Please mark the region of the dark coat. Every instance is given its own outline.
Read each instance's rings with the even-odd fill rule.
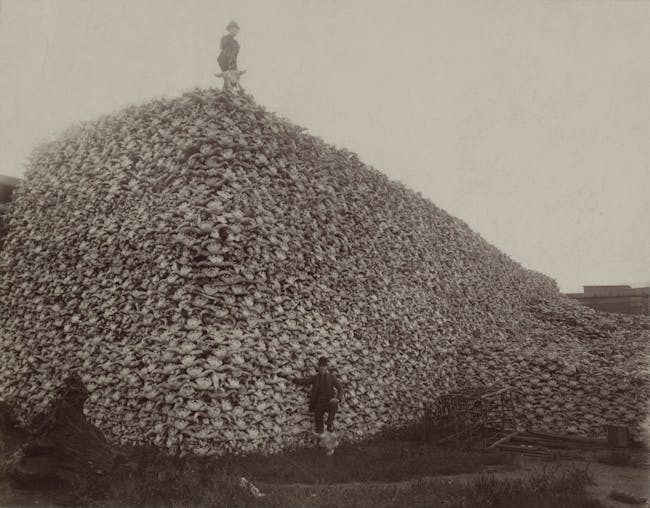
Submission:
[[[334,391],[336,390],[336,398],[342,401],[343,393],[343,389],[341,384],[333,374],[329,373],[321,374],[320,373],[306,378],[297,378],[292,381],[297,384],[305,386],[311,386],[309,402],[309,407],[310,411],[314,411],[316,407],[320,407],[328,405],[330,400],[335,397]]]
[[[220,46],[221,52],[217,60],[222,72],[225,72],[231,70],[237,70],[237,57],[239,52],[240,46],[232,34],[227,34],[221,38]]]

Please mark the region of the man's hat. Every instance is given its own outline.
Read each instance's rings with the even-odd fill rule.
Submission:
[[[235,28],[240,28],[237,22],[233,20],[234,21],[230,21],[226,27],[226,29]]]
[[[326,366],[328,365],[328,361],[326,357],[322,356],[324,357],[320,357],[318,361],[318,366]]]

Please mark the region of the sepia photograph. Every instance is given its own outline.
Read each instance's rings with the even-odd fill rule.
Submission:
[[[650,0],[0,0],[0,507],[157,508],[614,508],[650,505]]]

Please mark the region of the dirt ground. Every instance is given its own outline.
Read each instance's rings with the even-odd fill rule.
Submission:
[[[557,470],[579,468],[586,468],[595,483],[587,487],[588,492],[603,504],[615,508],[632,506],[630,502],[624,503],[611,499],[610,494],[615,491],[629,495],[639,500],[634,506],[649,506],[650,492],[650,453],[642,451],[631,452],[637,459],[634,464],[625,466],[605,464],[594,461],[598,457],[587,457],[583,460],[551,460],[518,455],[512,465],[484,466],[480,472],[422,477],[400,482],[364,482],[338,483],[326,485],[261,483],[257,485],[263,493],[272,493],[282,491],[286,497],[288,490],[295,491],[295,495],[287,497],[306,498],[319,496],[329,499],[328,490],[347,491],[352,498],[355,490],[372,488],[385,492],[386,496],[393,496],[401,490],[410,490],[416,485],[420,489],[434,488],[442,482],[450,484],[467,484],[486,474],[497,479],[511,479],[522,478],[543,470]]]
[[[569,506],[650,506],[650,451],[645,448],[612,449],[601,443],[588,447],[579,442],[569,443],[552,456],[538,448],[541,457],[498,450],[467,451],[423,441],[418,433],[387,434],[363,443],[343,443],[333,456],[326,456],[321,448],[307,447],[276,456],[252,456],[219,458],[171,457],[156,449],[115,447],[106,441],[101,433],[86,421],[82,413],[82,401],[74,398],[81,388],[72,383],[67,394],[31,436],[3,420],[0,430],[0,507],[42,507],[71,505],[105,508],[119,503],[123,506],[192,506],[311,507],[315,508],[349,506],[379,508],[398,506],[432,506],[433,500],[444,499],[446,506],[471,506],[481,499],[475,496],[469,505],[458,497],[478,486],[487,486],[487,497],[494,493],[495,485],[518,485],[519,489],[500,491],[501,502],[489,506],[513,506],[509,500],[525,491],[538,492],[531,499],[540,499],[539,485],[546,484],[543,507],[549,506],[549,499],[561,486],[570,493],[580,490],[580,499]],[[238,484],[244,476],[265,494],[265,498],[255,498]],[[576,477],[575,471],[582,480],[569,483],[551,483],[550,477]],[[597,499],[602,504],[592,504],[590,497]],[[53,480],[54,488],[45,482]]]
[[[318,463],[307,463],[299,458],[284,467],[278,467],[276,479],[270,462],[266,465],[268,473],[261,479],[259,473],[243,464],[241,473],[249,469],[256,486],[269,497],[278,496],[285,498],[306,499],[311,501],[309,506],[318,506],[320,499],[340,498],[343,492],[349,494],[350,498],[358,497],[359,493],[372,491],[374,495],[387,499],[405,499],[399,494],[416,490],[426,496],[426,492],[439,489],[441,485],[452,486],[468,485],[480,477],[486,476],[498,479],[512,479],[523,478],[541,471],[558,471],[576,468],[586,468],[595,483],[587,488],[588,492],[606,506],[615,507],[631,507],[631,501],[619,502],[610,497],[611,492],[619,492],[637,499],[650,499],[650,454],[646,450],[635,449],[622,452],[612,451],[590,452],[578,460],[558,460],[512,454],[510,460],[481,464],[471,472],[456,474],[445,474],[441,468],[441,474],[426,475],[425,471],[411,471],[413,478],[394,481],[311,482],[307,479],[317,471]],[[13,489],[3,476],[0,480],[0,507],[46,507],[59,505],[50,492],[29,492]],[[326,470],[332,458],[321,457],[321,465]],[[370,456],[378,451],[371,446],[361,452]],[[625,464],[605,462],[621,462],[615,459],[624,453],[627,459]],[[633,506],[650,506],[647,501],[639,502]],[[295,472],[288,475],[286,467],[294,467]],[[291,482],[291,478],[300,479],[304,478],[304,482]],[[468,461],[477,460],[472,455]],[[412,445],[404,443],[405,449]],[[310,471],[298,470],[308,467]],[[449,470],[457,470],[456,465]]]

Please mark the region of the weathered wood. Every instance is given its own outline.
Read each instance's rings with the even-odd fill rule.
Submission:
[[[492,449],[498,446],[503,443],[507,442],[508,441],[519,433],[518,431],[515,431],[499,439],[495,442],[488,446],[487,449]]]
[[[607,445],[607,440],[599,438],[593,438],[585,436],[569,436],[556,433],[544,432],[530,430],[526,432],[531,435],[555,439],[559,439],[572,442],[588,444],[597,445]]]
[[[504,432],[513,432],[517,427],[511,387],[483,387],[465,388],[442,395],[431,404],[428,414],[432,421],[437,421],[441,427],[444,423],[450,423],[453,427],[453,435],[444,437],[439,442],[443,443],[455,439],[458,446],[463,442],[468,447],[473,445],[476,440],[476,446],[486,448],[491,444],[488,432],[495,429],[499,431],[498,437]]]

